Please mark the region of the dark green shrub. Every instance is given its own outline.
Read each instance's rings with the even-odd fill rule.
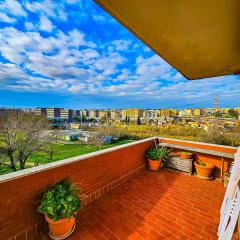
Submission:
[[[166,158],[170,152],[172,150],[165,147],[152,147],[150,148],[146,151],[146,154],[145,154],[148,159],[153,160],[158,160],[162,159],[162,160]]]
[[[72,182],[68,180],[64,180],[50,187],[44,194],[39,207],[38,206],[38,211],[46,215],[50,218],[56,221],[62,218],[69,218],[75,215],[77,211],[81,208],[81,203],[79,197],[78,198],[79,189],[71,183]]]

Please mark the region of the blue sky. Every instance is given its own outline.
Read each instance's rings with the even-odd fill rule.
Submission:
[[[173,107],[177,108],[194,107],[211,107],[215,94],[219,97],[221,106],[227,106],[231,107],[240,106],[240,78],[235,76],[229,76],[193,81],[188,81],[179,73],[136,38],[97,5],[90,0],[42,1],[30,1],[0,0],[0,106],[23,107],[45,106],[73,108],[118,108],[133,107],[156,108]]]

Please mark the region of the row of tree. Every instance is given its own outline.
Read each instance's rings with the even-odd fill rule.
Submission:
[[[227,112],[226,116],[228,117],[237,119],[239,117],[239,113],[235,110],[233,109],[229,109]],[[215,112],[214,115],[216,117],[222,117],[223,115],[223,113],[219,110]]]

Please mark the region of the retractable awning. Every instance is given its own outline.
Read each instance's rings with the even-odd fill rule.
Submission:
[[[240,0],[94,0],[110,14],[130,31],[170,64],[183,74],[189,80],[239,73],[240,69]]]

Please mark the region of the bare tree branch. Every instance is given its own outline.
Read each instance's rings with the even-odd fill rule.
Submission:
[[[0,133],[5,144],[4,147],[8,157],[9,157],[10,165],[12,169],[16,170],[16,163],[20,163],[20,169],[25,169],[25,164],[29,156],[30,156],[35,152],[39,151],[51,141],[51,137],[48,131],[49,127],[49,122],[44,117],[40,116],[36,116],[31,113],[25,113],[21,112],[11,111],[4,117],[0,118]]]

